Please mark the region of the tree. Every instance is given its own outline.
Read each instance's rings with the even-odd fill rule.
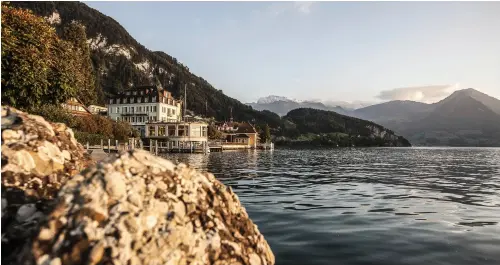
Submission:
[[[77,97],[86,105],[96,103],[97,99],[96,86],[96,81],[94,75],[90,53],[89,45],[87,43],[85,28],[84,26],[77,22],[73,21],[64,28],[63,38],[72,44],[72,53],[74,57],[74,60],[70,60],[69,62],[74,70],[74,85],[78,88]]]
[[[211,139],[221,139],[223,136],[221,132],[217,130],[215,126],[213,125],[209,125],[208,128],[208,138]]]
[[[271,139],[270,128],[268,124],[265,124],[263,131],[261,135],[261,142],[266,143],[268,143]]]
[[[86,62],[91,58],[84,57],[85,51],[81,48],[75,47],[72,42],[62,40],[57,35],[55,29],[48,24],[43,18],[36,16],[27,10],[13,8],[2,2],[1,32],[2,56],[1,76],[2,92],[2,103],[26,110],[39,107],[44,104],[57,105],[76,95],[80,86],[91,87],[88,83],[88,77],[92,75]],[[78,39],[79,43],[83,45],[83,39]],[[78,31],[76,26],[70,30]],[[90,94],[85,96],[92,97]]]

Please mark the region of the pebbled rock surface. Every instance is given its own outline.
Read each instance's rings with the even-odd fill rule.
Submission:
[[[2,185],[2,262],[6,262],[11,258],[15,258],[20,246],[37,231],[38,225],[43,218],[45,213],[51,210],[53,199],[64,183],[73,175],[92,163],[84,149],[74,138],[72,130],[65,125],[47,122],[42,117],[25,113],[9,107],[2,107],[1,127],[2,143],[1,177]]]
[[[231,188],[225,186],[210,173],[201,173],[182,164],[175,165],[169,161],[151,155],[144,151],[134,150],[110,157],[72,177],[60,191],[55,208],[50,213],[35,237],[26,244],[17,264],[61,265],[72,264],[156,265],[213,264],[221,265],[226,264],[271,265],[275,262],[273,253],[257,227],[251,220]]]

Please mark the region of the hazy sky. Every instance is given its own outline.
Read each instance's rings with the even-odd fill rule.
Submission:
[[[151,50],[161,50],[171,55],[190,68],[192,72],[202,77],[227,94],[244,102],[249,102],[270,94],[302,99],[356,100],[373,101],[396,99],[410,99],[430,102],[444,96],[451,89],[472,87],[500,99],[500,2],[273,2],[86,2],[92,7],[113,18],[125,27],[134,38]]]

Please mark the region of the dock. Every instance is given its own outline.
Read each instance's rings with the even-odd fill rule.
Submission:
[[[200,145],[185,144],[173,146],[157,140],[150,140],[148,145],[144,145],[142,141],[138,139],[133,139],[126,143],[119,144],[116,140],[115,145],[111,145],[111,141],[109,139],[106,146],[102,140],[100,145],[90,145],[86,142],[86,150],[94,157],[98,160],[102,159],[110,153],[117,153],[117,152],[135,149],[140,149],[147,150],[154,154],[165,153],[202,153],[219,152],[239,150],[267,150],[274,151],[274,143],[265,143],[257,144],[252,146],[247,144],[230,142],[213,141]]]

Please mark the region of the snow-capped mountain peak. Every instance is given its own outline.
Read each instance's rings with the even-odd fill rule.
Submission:
[[[257,104],[267,104],[280,101],[289,102],[298,102],[298,101],[282,96],[271,95],[269,96],[260,98],[257,100]]]

